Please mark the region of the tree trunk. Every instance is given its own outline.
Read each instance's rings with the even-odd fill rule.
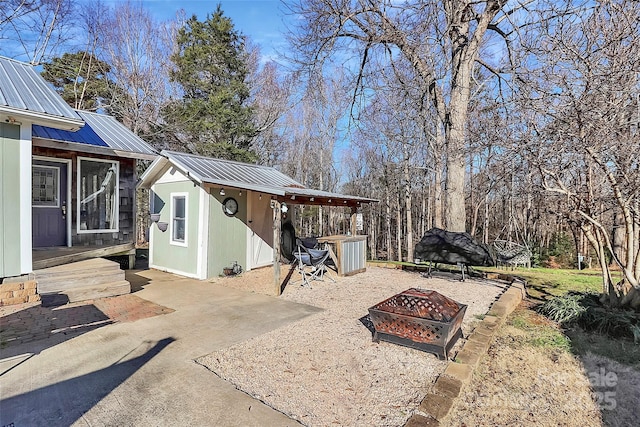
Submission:
[[[448,129],[446,133],[446,151],[447,155],[446,166],[445,214],[447,231],[466,232],[466,217],[464,188],[465,178],[465,160],[466,128],[468,104],[470,96],[469,90],[470,72],[471,64],[464,61],[460,61],[458,72],[457,84],[452,89],[450,105]]]
[[[485,204],[484,202],[485,207],[484,214],[483,235],[483,243],[488,244],[489,240],[489,195],[488,192],[485,196]]]
[[[424,236],[425,232],[426,232],[427,214],[427,203],[428,193],[425,192],[423,187],[421,204],[420,229],[420,237]]]
[[[396,197],[396,227],[397,261],[403,261],[402,252],[402,233],[403,229],[402,224],[402,216],[400,199]]]
[[[611,275],[607,261],[606,263],[605,249],[601,239],[593,231],[592,224],[582,224],[581,228],[584,232],[586,237],[589,241],[596,252],[602,275],[602,294],[608,299],[611,306],[618,306],[618,300],[613,284]]]
[[[405,146],[404,171],[404,193],[406,216],[406,237],[407,257],[407,261],[412,262],[414,258],[413,255],[414,244],[413,231],[412,208],[411,178],[409,167],[409,154]]]
[[[368,239],[370,255],[370,259],[375,260],[377,259],[377,223],[376,218],[374,215],[374,211],[371,207],[369,210],[369,226],[368,224],[369,234]]]
[[[624,213],[620,209],[616,209],[613,219],[613,225],[612,242],[613,250],[615,254],[620,260],[624,260],[626,256],[625,245],[625,237],[626,239]],[[615,264],[615,262],[612,258],[611,265]]]
[[[386,211],[385,220],[386,241],[387,256],[387,260],[391,261],[393,258],[392,234],[391,227],[391,212],[389,188],[388,187],[385,196]]]
[[[444,229],[443,212],[444,214],[443,203],[443,193],[442,189],[443,181],[443,171],[442,152],[440,151],[444,146],[444,134],[440,125],[436,125],[436,140],[434,154],[433,153],[434,161],[434,168],[435,170],[434,175],[433,220],[433,224],[428,228],[435,227]]]

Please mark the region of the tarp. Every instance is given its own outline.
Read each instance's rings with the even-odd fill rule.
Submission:
[[[456,264],[461,263],[470,266],[491,266],[495,265],[495,255],[489,246],[477,242],[467,233],[455,232],[451,232],[437,228],[433,228],[427,232],[416,246],[414,252],[414,256],[422,261],[429,261],[450,264]]]

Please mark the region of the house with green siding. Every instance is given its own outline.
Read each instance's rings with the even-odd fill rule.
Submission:
[[[13,296],[0,298],[0,305],[36,300],[35,289],[17,294],[15,290],[24,290],[25,282],[37,287],[38,295],[53,282],[44,277],[51,277],[43,269],[106,256],[128,256],[130,266],[135,253],[136,233],[135,189],[137,181],[136,164],[137,160],[155,160],[157,152],[113,117],[107,115],[71,109],[30,64],[0,57],[0,286],[13,289]],[[74,273],[73,278],[60,285],[66,288],[87,286],[85,279]],[[108,289],[109,282],[128,292],[120,279],[108,282],[95,284],[99,289]]]
[[[73,109],[69,107],[59,95],[53,91],[39,75],[27,64],[0,57],[0,279],[30,273],[32,269],[32,125],[40,125],[62,130],[75,131],[82,127],[84,122]]]

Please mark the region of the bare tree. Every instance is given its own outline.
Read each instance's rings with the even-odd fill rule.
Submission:
[[[344,93],[342,76],[338,74],[331,77],[317,76],[312,84],[307,85],[299,100],[295,100],[280,121],[282,132],[283,143],[279,163],[281,170],[307,186],[328,191],[336,191],[339,179],[338,172],[334,165],[334,150],[341,137],[342,130],[340,120],[344,115],[348,104]],[[336,212],[315,206],[302,209],[298,216],[300,228],[304,228],[308,234],[318,234],[335,233],[339,219]],[[317,218],[317,228],[311,226],[310,218]],[[307,225],[303,227],[304,220]]]
[[[261,164],[271,166],[276,165],[282,155],[288,128],[283,118],[292,106],[292,99],[296,78],[274,62],[267,62],[259,71],[256,63],[249,84],[252,92],[251,97],[251,104],[257,134],[252,143],[252,150],[258,155]],[[258,56],[257,51],[251,56]]]
[[[418,0],[402,2],[367,0],[363,1],[335,0],[291,0],[288,4],[290,11],[298,17],[299,26],[291,32],[290,39],[298,55],[296,59],[307,66],[322,67],[334,53],[358,52],[358,59],[347,57],[343,62],[356,64],[355,94],[367,94],[363,89],[366,85],[367,71],[373,64],[371,58],[377,55],[386,55],[388,59],[400,54],[410,63],[420,80],[420,88],[428,97],[439,118],[437,133],[438,144],[446,148],[446,163],[445,219],[446,227],[452,231],[465,231],[465,152],[467,117],[474,66],[479,63],[497,73],[498,68],[490,67],[491,52],[482,50],[488,30],[494,30],[507,40],[515,34],[513,22],[521,5],[517,2],[510,8],[506,0],[465,1],[449,0],[427,2]]]
[[[120,120],[131,130],[138,135],[144,135],[153,140],[155,132],[161,123],[161,111],[171,96],[177,93],[176,87],[170,82],[168,74],[172,66],[170,58],[173,48],[173,27],[170,23],[159,22],[140,4],[127,1],[118,4],[110,9],[88,6],[85,10],[85,16],[90,16],[97,22],[96,37],[101,48],[101,55],[110,66],[110,79],[114,84],[112,101],[108,111]]]
[[[44,60],[51,58],[53,53],[64,43],[72,37],[75,25],[73,0],[3,0],[0,6],[0,41],[5,40],[2,44],[2,53],[7,56],[16,57],[24,56],[34,65],[40,64]],[[7,41],[11,41],[10,45]]]
[[[640,193],[640,148],[639,141],[640,97],[640,7],[637,2],[621,0],[599,1],[590,13],[559,20],[556,25],[547,27],[547,31],[527,41],[525,46],[528,79],[522,76],[523,89],[529,96],[526,103],[538,113],[531,125],[537,136],[528,141],[526,146],[530,162],[538,167],[542,176],[541,186],[550,194],[558,194],[558,204],[565,219],[579,228],[592,245],[603,273],[603,293],[607,295],[611,305],[640,307]],[[624,276],[622,282],[614,283],[607,260],[610,255]],[[612,239],[615,225],[624,229],[621,250],[614,250]]]

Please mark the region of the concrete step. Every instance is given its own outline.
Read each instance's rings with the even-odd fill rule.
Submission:
[[[36,276],[38,293],[42,294],[67,290],[82,287],[86,287],[125,280],[125,272],[119,269],[115,271],[97,272],[93,272],[43,278]]]
[[[42,280],[58,277],[73,275],[91,276],[109,272],[121,271],[119,263],[100,258],[96,259],[86,260],[58,266],[37,270],[33,271],[36,278]]]
[[[125,272],[121,270],[118,263],[104,259],[96,258],[34,271],[34,275],[37,282],[37,289],[42,301],[42,306],[52,306],[93,299],[130,293],[130,284],[125,279]]]
[[[41,294],[42,306],[56,306],[68,303],[83,301],[126,294],[131,293],[131,286],[127,280],[105,283],[98,285],[83,287],[72,288],[55,292]]]

